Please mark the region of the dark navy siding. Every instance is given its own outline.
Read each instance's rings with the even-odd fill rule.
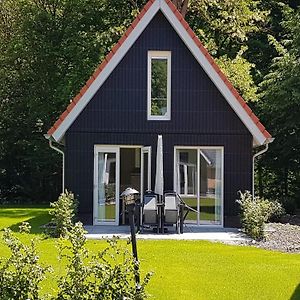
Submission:
[[[66,135],[66,186],[80,196],[80,213],[88,215],[88,222],[92,223],[93,189],[93,153],[95,144],[138,145],[151,145],[153,153],[153,166],[155,157],[157,134],[163,134],[164,149],[165,189],[173,189],[173,166],[174,146],[180,145],[211,146],[224,146],[225,151],[224,198],[226,216],[235,216],[237,212],[237,206],[235,202],[238,190],[251,189],[252,136],[211,81],[162,14],[158,13],[104,84],[70,128]],[[149,50],[162,50],[172,51],[172,82],[171,99],[172,105],[170,121],[147,121],[147,54]]]

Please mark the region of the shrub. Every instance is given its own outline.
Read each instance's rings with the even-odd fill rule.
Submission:
[[[68,234],[68,239],[72,245],[66,246],[61,246],[61,257],[63,257],[68,261],[67,269],[67,273],[60,279],[58,295],[56,299],[84,300],[101,299],[143,299],[146,297],[145,292],[145,288],[150,278],[151,274],[149,273],[146,275],[141,285],[140,289],[136,289],[135,278],[136,273],[135,268],[136,262],[129,250],[125,247],[120,247],[116,238],[108,240],[109,246],[96,255],[91,256],[85,246],[86,240],[84,234],[85,232],[81,223],[76,223],[72,229]]]
[[[13,300],[32,300],[38,300],[40,288],[39,287],[40,282],[45,278],[45,273],[51,269],[43,266],[39,263],[39,257],[37,253],[35,240],[31,240],[30,246],[24,244],[16,237],[12,233],[11,229],[4,229],[3,237],[5,243],[11,251],[11,256],[7,259],[1,259],[0,270],[0,299]],[[30,225],[27,223],[20,226],[26,231],[30,230]]]
[[[43,267],[39,262],[39,257],[37,253],[35,241],[31,240],[30,246],[25,245],[16,237],[15,237],[10,229],[5,229],[3,234],[4,240],[11,252],[11,256],[7,259],[1,259],[0,266],[0,299],[11,300],[43,300],[47,299],[56,300],[88,300],[103,299],[107,300],[124,299],[133,299],[137,300],[146,299],[145,288],[150,279],[151,273],[147,274],[142,281],[139,289],[136,288],[135,279],[136,272],[135,267],[137,263],[128,248],[124,246],[120,246],[116,238],[109,240],[106,248],[95,255],[91,255],[86,247],[86,243],[85,232],[81,223],[76,223],[70,231],[66,234],[65,238],[60,238],[60,259],[65,258],[67,262],[66,269],[61,270],[63,276],[57,281],[58,289],[55,296],[48,295],[40,296],[40,284],[46,277],[46,272],[52,270],[48,267]],[[27,232],[30,226],[27,222],[20,226],[23,232]]]
[[[281,204],[275,201],[271,201],[257,197],[253,197],[248,190],[244,193],[239,192],[241,198],[236,201],[240,204],[241,210],[241,220],[242,226],[246,234],[255,239],[262,239],[264,236],[264,227],[265,223],[272,217],[280,217],[284,212]]]
[[[74,194],[67,191],[61,194],[56,202],[49,204],[53,209],[49,213],[52,217],[51,224],[53,224],[53,229],[49,233],[55,237],[66,236],[67,232],[72,228],[77,211],[78,203],[74,196]]]

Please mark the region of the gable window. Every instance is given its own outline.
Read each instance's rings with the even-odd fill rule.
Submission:
[[[171,120],[171,52],[167,51],[148,51],[148,101],[147,110],[148,120]]]

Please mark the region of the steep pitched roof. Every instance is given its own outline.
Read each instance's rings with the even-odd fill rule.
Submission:
[[[73,100],[48,132],[46,136],[57,141],[61,141],[65,133],[92,98],[134,43],[159,10],[162,12],[199,63],[247,128],[253,136],[255,146],[266,144],[272,141],[272,137],[223,73],[185,20],[170,0],[149,0],[140,13],[132,23],[123,36],[113,48]]]

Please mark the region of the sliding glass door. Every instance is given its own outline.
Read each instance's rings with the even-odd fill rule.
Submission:
[[[175,147],[175,189],[181,196],[186,203],[198,212],[189,212],[186,222],[207,225],[222,225],[223,201],[223,148],[219,147]]]
[[[128,221],[126,215],[125,205],[121,200],[119,195],[127,188],[131,187],[139,191],[142,196],[145,191],[151,189],[151,147],[131,146],[121,146],[115,145],[111,146],[99,145],[95,145],[94,152],[94,218],[93,225],[113,225],[126,224]]]

